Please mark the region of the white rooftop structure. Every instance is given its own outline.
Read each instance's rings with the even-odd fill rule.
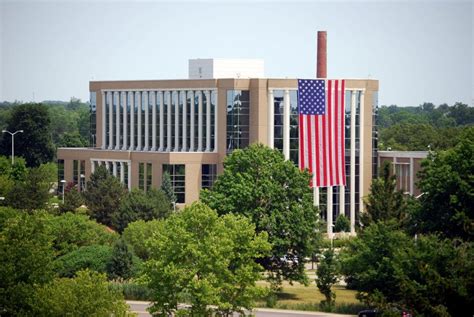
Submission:
[[[188,73],[189,79],[207,79],[230,78],[264,78],[264,59],[237,59],[215,58],[209,59],[189,59],[189,71]]]

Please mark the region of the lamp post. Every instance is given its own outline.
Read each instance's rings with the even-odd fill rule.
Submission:
[[[80,192],[83,192],[85,185],[85,176],[84,174],[80,174]]]
[[[12,139],[12,156],[11,161],[12,159],[12,166],[14,163],[14,135],[18,133],[22,133],[25,131],[21,130],[18,130],[14,132],[13,133],[7,130],[2,130],[2,133],[7,133],[11,135]]]
[[[64,179],[60,181],[62,184],[62,202],[64,205],[65,191],[65,185],[66,181]]]
[[[335,225],[333,224],[330,225],[331,227],[330,239],[331,245],[331,249],[333,249],[334,232],[334,229]]]

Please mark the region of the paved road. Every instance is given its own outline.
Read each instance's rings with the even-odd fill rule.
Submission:
[[[353,315],[330,314],[332,313],[316,312],[293,311],[287,310],[265,309],[255,309],[255,317],[327,317],[350,317]],[[145,310],[149,307],[149,302],[133,301],[126,301],[130,305],[131,311],[137,313],[139,317],[148,317],[152,316]]]

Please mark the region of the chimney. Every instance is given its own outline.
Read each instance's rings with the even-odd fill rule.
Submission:
[[[318,31],[317,44],[317,62],[316,77],[319,78],[327,78],[327,32],[325,31]]]

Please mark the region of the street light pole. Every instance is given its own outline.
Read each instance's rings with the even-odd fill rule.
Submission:
[[[64,179],[60,181],[62,184],[62,202],[64,205],[65,195],[65,185],[66,181]]]
[[[12,151],[11,149],[12,153],[11,157],[12,163],[11,162],[12,166],[14,163],[14,135],[18,133],[22,133],[25,131],[21,130],[18,130],[14,132],[13,133],[7,130],[2,130],[2,133],[9,133],[11,135],[12,141]]]

